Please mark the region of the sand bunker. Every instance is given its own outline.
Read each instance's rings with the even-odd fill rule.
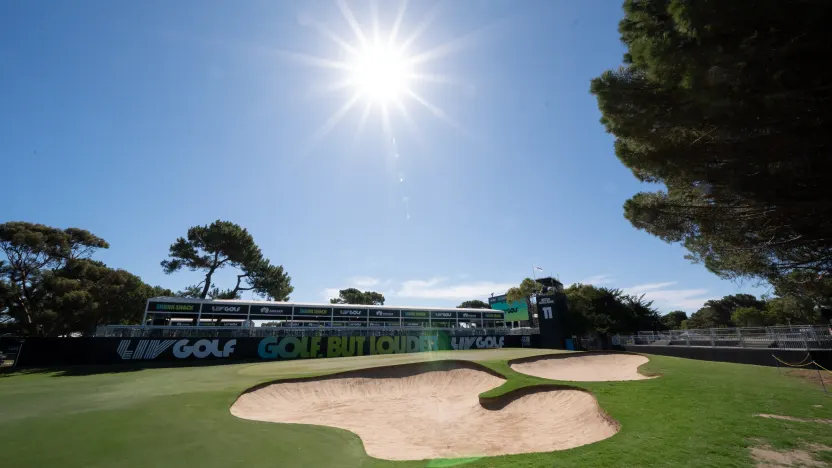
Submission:
[[[549,379],[567,381],[614,381],[637,380],[652,378],[636,372],[639,366],[648,362],[647,358],[639,355],[610,353],[612,354],[579,354],[567,357],[556,356],[531,359],[512,363],[511,368],[516,371],[525,374]]]
[[[588,393],[576,390],[540,389],[498,403],[499,409],[486,409],[479,402],[478,394],[501,385],[504,380],[470,364],[446,363],[430,369],[414,365],[354,372],[328,378],[271,384],[244,394],[231,407],[232,414],[241,418],[274,422],[325,425],[349,430],[360,436],[369,455],[379,458],[394,460],[465,457],[562,450],[602,440],[616,434],[617,425],[601,412],[594,397]]]

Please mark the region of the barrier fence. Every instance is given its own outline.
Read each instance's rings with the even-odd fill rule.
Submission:
[[[827,387],[824,376],[825,374],[832,375],[832,370],[825,367],[814,358],[809,351],[802,360],[798,362],[789,362],[784,360],[773,354],[772,355],[777,364],[778,370],[782,367],[796,369],[807,371],[815,370],[816,371],[822,388],[825,394],[829,395],[829,390]]]
[[[51,367],[79,365],[177,363],[207,361],[232,362],[327,358],[437,351],[540,347],[539,335],[502,335],[494,334],[470,336],[461,336],[440,332],[435,334],[427,333],[368,335],[315,335],[295,336],[291,335],[255,337],[210,337],[203,334],[195,337],[175,336],[56,338],[44,337],[26,338],[16,363],[18,367]]]
[[[832,350],[832,331],[830,327],[814,326],[783,326],[779,327],[712,328],[708,329],[676,330],[657,332],[652,331],[640,332],[635,335],[617,335],[612,337],[612,344],[618,346],[653,346],[698,347],[753,348],[764,348],[788,350]]]

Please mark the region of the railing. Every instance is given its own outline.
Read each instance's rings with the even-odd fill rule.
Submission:
[[[6,337],[0,336],[0,367],[10,366],[14,364],[20,351],[21,346],[23,341],[22,338],[7,336]]]
[[[539,333],[539,329],[535,328],[512,329],[508,328],[434,328],[412,327],[365,327],[359,328],[337,327],[318,328],[304,327],[261,327],[239,328],[222,327],[142,326],[129,326],[113,325],[97,327],[95,336],[100,337],[242,337],[289,336],[391,336],[411,335],[415,333],[423,335],[432,335],[442,333],[452,336],[520,335],[530,335]]]
[[[617,335],[612,338],[612,344],[621,346],[630,345],[722,347],[747,348],[769,348],[799,350],[832,350],[832,331],[829,327],[815,326],[781,326],[775,327],[716,328],[706,329],[676,330],[657,332],[639,332],[635,335]]]

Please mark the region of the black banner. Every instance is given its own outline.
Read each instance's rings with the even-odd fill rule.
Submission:
[[[502,295],[498,296],[493,296],[489,298],[489,303],[490,305],[501,302],[507,302],[506,300],[507,296],[505,295]]]
[[[198,303],[163,302],[159,301],[149,301],[147,307],[147,311],[158,312],[194,313],[198,313],[200,310],[200,304]]]
[[[396,320],[384,321],[373,321],[369,322],[367,326],[372,327],[388,327],[399,326],[399,322],[397,318]]]
[[[370,312],[370,316],[376,318],[400,318],[400,310],[378,309],[372,309]]]
[[[431,314],[427,311],[402,310],[401,312],[403,318],[418,318],[427,319]]]
[[[17,361],[17,367],[47,367],[69,365],[115,364],[163,362],[264,360],[332,357],[406,353],[441,350],[459,350],[533,346],[537,336],[497,336],[449,337],[445,334],[431,335],[419,335],[415,333],[407,336],[363,336],[228,338],[26,338]],[[353,326],[351,322],[345,322],[344,326]]]
[[[295,308],[294,313],[295,316],[330,316],[332,312],[332,308],[328,307],[298,307],[300,308]]]
[[[556,348],[561,349],[565,348],[565,325],[564,320],[567,309],[566,296],[561,293],[557,293],[550,295],[541,295],[537,297],[538,320],[542,346],[548,348]]]
[[[455,321],[457,313],[456,312],[444,311],[431,311],[431,318],[434,319],[445,319],[447,320],[454,319]]]
[[[290,316],[292,313],[292,306],[263,305],[251,305],[251,315],[262,315],[285,316]]]
[[[224,314],[247,315],[249,310],[249,305],[235,304],[209,303],[204,303],[201,310],[202,314]]]
[[[484,312],[483,315],[484,319],[489,320],[503,320],[504,318],[504,314],[499,312]]]
[[[463,319],[470,320],[478,320],[482,319],[482,312],[458,312],[458,317],[461,321]]]
[[[364,308],[360,309],[350,309],[334,308],[333,310],[335,318],[344,317],[368,317],[368,309]]]

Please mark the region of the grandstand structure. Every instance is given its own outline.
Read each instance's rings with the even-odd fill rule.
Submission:
[[[617,335],[612,337],[612,344],[618,346],[698,347],[739,348],[782,349],[793,350],[832,350],[832,326],[792,325],[786,326],[727,328],[694,329],[661,331],[641,331],[634,335]]]
[[[505,327],[504,311],[481,309],[384,306],[364,305],[228,300],[204,300],[187,298],[157,297],[148,300],[142,321],[142,327],[181,327],[188,328],[221,327],[244,328],[326,328],[330,329],[393,328],[471,329],[492,329]]]

